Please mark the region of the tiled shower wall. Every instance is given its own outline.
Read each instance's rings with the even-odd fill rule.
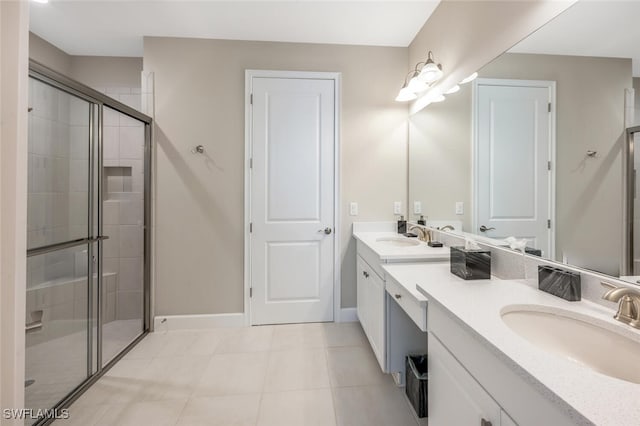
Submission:
[[[89,109],[88,103],[59,91],[42,83],[30,79],[29,102],[30,108],[29,133],[28,222],[28,247],[33,248],[87,236],[87,187],[88,165]],[[86,259],[75,259],[73,255],[65,252],[32,258],[29,263],[28,282],[30,287],[36,286],[44,282],[74,276],[76,266],[86,268]]]
[[[105,322],[116,320],[137,319],[142,318],[144,248],[143,243],[144,208],[144,127],[142,123],[106,107],[104,113],[103,153],[104,163],[104,234],[110,237],[104,244],[104,261],[103,272],[108,273],[115,272],[118,278],[115,288],[106,289],[105,306]],[[138,110],[141,108],[141,96],[139,88],[113,88],[104,90],[106,94]]]
[[[28,177],[28,248],[35,248],[88,236],[88,189],[89,107],[88,103],[31,78],[29,82]],[[29,257],[27,265],[26,323],[42,320],[42,330],[28,334],[27,346],[81,330],[85,327],[87,312],[87,292],[86,279],[87,259],[86,250],[80,247]]]
[[[89,104],[30,78],[29,98],[31,110],[29,120],[28,247],[32,248],[88,236],[88,206],[87,193],[89,149]],[[144,128],[141,123],[105,107],[104,148],[105,171],[104,234],[111,238],[104,243],[103,305],[105,322],[121,319],[142,319],[143,269],[143,181]],[[84,326],[87,312],[86,284],[83,279],[86,274],[87,263],[86,250],[70,249],[29,258],[26,324],[35,320],[31,314],[42,310],[44,327],[42,332],[30,335],[30,344],[71,333]],[[107,95],[140,110],[141,97],[139,88],[101,89]]]

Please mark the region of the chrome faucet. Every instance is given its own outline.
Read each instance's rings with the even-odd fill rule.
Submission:
[[[415,230],[419,231],[418,234],[418,238],[420,241],[427,242],[431,242],[432,240],[431,236],[431,232],[430,230],[417,225],[410,225],[408,229],[409,232]]]
[[[640,330],[640,291],[629,287],[617,287],[611,284],[604,282],[600,284],[608,289],[601,298],[612,302],[619,303],[618,311],[614,316],[615,319]]]
[[[439,229],[437,230],[444,231],[450,230],[452,231],[456,229],[452,226],[450,225],[446,225],[442,227],[437,228]]]

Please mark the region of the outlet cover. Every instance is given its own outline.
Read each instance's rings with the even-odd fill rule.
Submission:
[[[463,215],[464,213],[464,203],[461,201],[455,203],[455,214],[458,215]]]
[[[401,211],[401,202],[399,201],[395,201],[393,206],[394,208],[394,214],[398,215],[402,214]]]
[[[414,214],[420,214],[422,213],[422,209],[421,202],[419,201],[414,201]]]
[[[353,216],[357,216],[358,214],[358,203],[356,202],[351,202],[350,205],[350,215]]]

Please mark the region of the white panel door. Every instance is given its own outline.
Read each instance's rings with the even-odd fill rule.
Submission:
[[[253,229],[251,235],[251,324],[266,324],[333,321],[334,249],[334,187],[335,107],[334,80],[324,79],[278,78],[252,77],[253,104],[251,129],[252,133],[251,220]]]
[[[477,214],[475,232],[494,238],[514,237],[528,239],[528,246],[541,249],[546,257],[551,255],[551,242],[548,222],[551,218],[550,205],[550,173],[548,166],[550,158],[551,116],[549,107],[551,99],[551,82],[548,86],[534,85],[519,85],[512,81],[507,85],[478,83],[477,100],[477,138],[476,142]]]

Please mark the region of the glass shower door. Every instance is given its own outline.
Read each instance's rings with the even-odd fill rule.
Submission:
[[[95,240],[94,184],[96,154],[92,145],[96,107],[89,102],[32,77],[30,81],[29,100],[30,100],[28,154],[29,161],[28,180],[28,248],[25,331],[26,335],[26,360],[25,399],[26,407],[38,411],[52,408],[95,372],[95,309],[94,274],[96,269],[97,247]]]
[[[101,199],[105,234],[110,238],[103,242],[102,274],[103,278],[102,299],[102,337],[101,344],[102,364],[105,365],[139,336],[145,330],[144,315],[144,292],[145,242],[144,235],[145,213],[145,126],[143,122],[104,105],[103,113],[104,121],[102,144],[102,184]]]

